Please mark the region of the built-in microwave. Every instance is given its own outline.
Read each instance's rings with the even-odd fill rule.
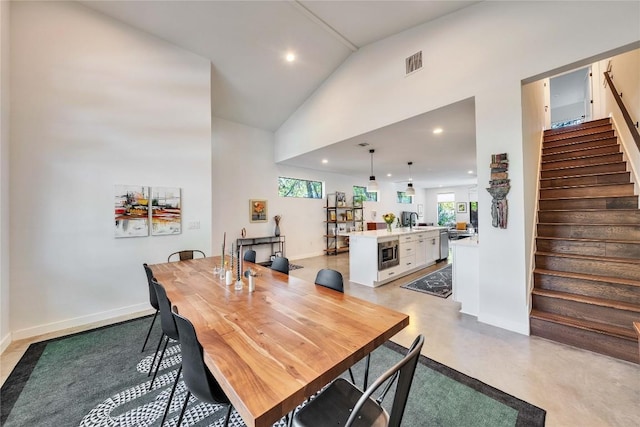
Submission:
[[[399,265],[399,240],[397,239],[379,242],[378,243],[378,269],[379,271],[395,266]]]

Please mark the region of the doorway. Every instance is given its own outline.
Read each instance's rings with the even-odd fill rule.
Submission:
[[[592,103],[591,66],[583,68],[550,78],[550,102],[551,128],[557,128],[580,123],[591,120],[592,114]]]

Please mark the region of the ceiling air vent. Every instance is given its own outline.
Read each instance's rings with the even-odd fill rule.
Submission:
[[[406,58],[405,62],[406,68],[406,76],[422,68],[422,51],[420,51]]]

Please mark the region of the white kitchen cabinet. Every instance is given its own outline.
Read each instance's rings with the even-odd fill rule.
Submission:
[[[413,230],[408,228],[394,229],[390,232],[386,230],[371,230],[360,232],[348,233],[350,244],[349,258],[350,266],[350,281],[372,287],[379,286],[428,266],[434,264],[439,257],[439,227],[423,227]],[[398,253],[399,265],[378,271],[378,243],[398,239]]]

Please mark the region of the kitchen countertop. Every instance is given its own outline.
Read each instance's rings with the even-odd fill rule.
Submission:
[[[465,238],[456,240],[452,240],[449,242],[450,246],[460,246],[475,247],[479,246],[479,244],[478,235],[475,235],[468,238]]]
[[[447,229],[447,227],[431,226],[418,226],[411,229],[409,227],[397,228],[393,227],[391,232],[387,231],[386,229],[344,233],[343,235],[355,237],[366,237],[371,238],[390,237],[411,234],[419,233],[421,232],[438,231],[442,229]]]

